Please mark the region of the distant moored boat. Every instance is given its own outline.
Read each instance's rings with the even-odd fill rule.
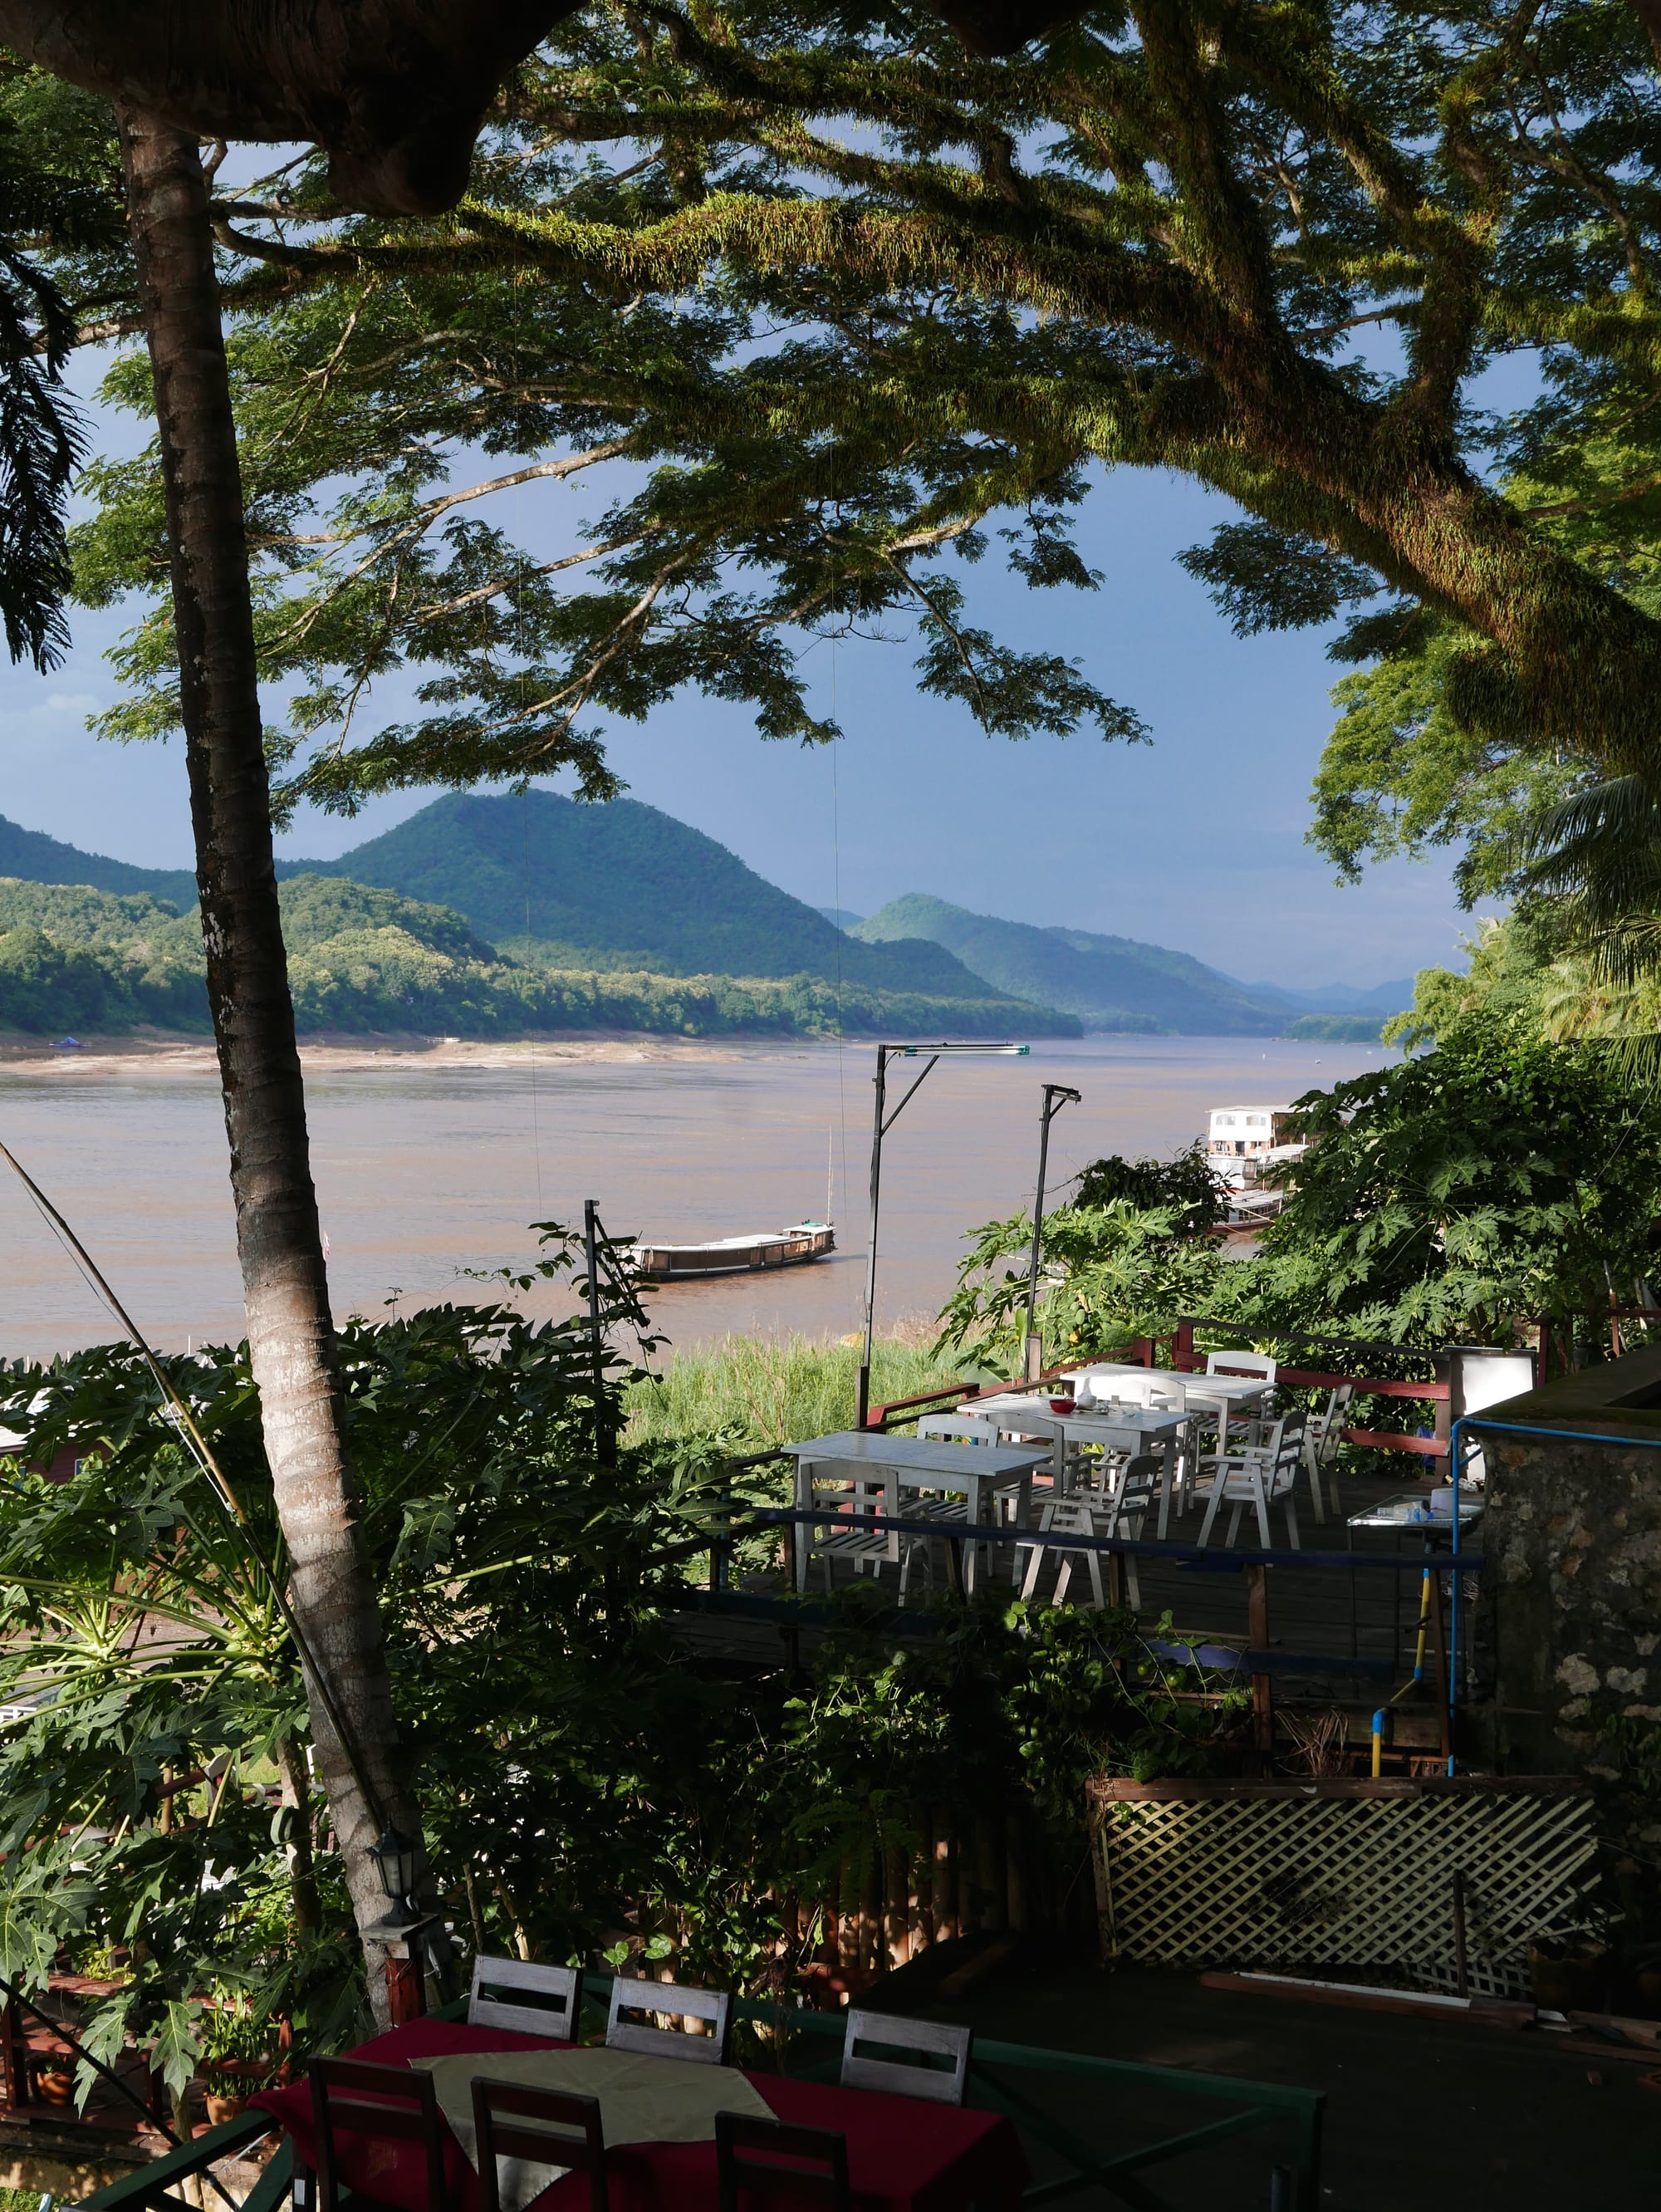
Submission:
[[[803,1264],[827,1255],[834,1248],[834,1228],[830,1224],[808,1221],[771,1231],[683,1243],[640,1238],[634,1244],[634,1257],[644,1275],[661,1281],[706,1277]]]

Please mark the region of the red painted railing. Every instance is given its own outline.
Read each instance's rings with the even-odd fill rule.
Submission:
[[[1343,1431],[1346,1442],[1365,1448],[1405,1452],[1429,1458],[1445,1457],[1448,1448],[1446,1408],[1451,1399],[1451,1385],[1444,1375],[1430,1380],[1378,1376],[1280,1366],[1276,1381],[1291,1387],[1330,1389],[1348,1384],[1360,1395],[1401,1398],[1430,1403],[1435,1407],[1438,1434],[1427,1437],[1407,1432],[1350,1428]],[[932,1413],[971,1404],[976,1397],[1028,1387],[1022,1378],[988,1383],[954,1385],[870,1408],[866,1425],[884,1431]],[[1185,1317],[1170,1339],[1136,1340],[1121,1350],[1125,1364],[1153,1366],[1167,1364],[1177,1372],[1197,1372],[1203,1364],[1193,1344],[1197,1320]],[[1082,1363],[1076,1358],[1044,1371],[1036,1380],[1040,1382],[1064,1375]],[[1416,1357],[1446,1362],[1440,1354],[1407,1354]],[[1402,1346],[1378,1347],[1402,1352]],[[1168,1346],[1166,1360],[1159,1355]]]

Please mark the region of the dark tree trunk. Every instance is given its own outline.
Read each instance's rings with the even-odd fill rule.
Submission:
[[[1631,3],[1649,40],[1657,64],[1661,67],[1661,0],[1631,0]]]
[[[452,204],[464,191],[474,139],[502,81],[579,0],[0,0],[0,43],[45,69],[114,100],[118,107],[208,137],[266,141],[315,140],[330,154],[330,183],[345,204],[387,214],[433,214]]]
[[[373,1799],[369,1803],[312,1674],[306,1682],[321,1771],[360,1924],[379,1917],[385,1905],[367,1849],[381,1812],[415,1835],[420,1823],[394,1775],[395,1726],[379,1614],[357,1528],[274,866],[239,465],[203,175],[197,138],[136,109],[118,108],[131,229],[155,394],[170,544],[177,647],[209,993],[221,1072],[250,1346],[276,1502],[290,1560],[290,1601],[312,1663],[322,1670]]]

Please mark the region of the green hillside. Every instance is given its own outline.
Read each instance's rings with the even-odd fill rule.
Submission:
[[[555,949],[562,967],[780,979],[803,974],[865,988],[973,1000],[1004,996],[945,949],[912,933],[906,942],[858,944],[816,911],[761,878],[717,842],[652,807],[627,799],[594,806],[536,789],[520,796],[448,796],[334,862],[285,864],[281,872],[342,876],[452,908],[495,945],[522,946],[530,939]]]
[[[450,908],[338,878],[299,875],[279,887],[297,1023],[302,1032],[395,1033],[505,1039],[559,1030],[609,1029],[690,1035],[761,1034],[812,1036],[885,1030],[901,1035],[1076,1034],[1072,1018],[989,995],[983,986],[971,999],[890,991],[802,975],[785,977],[670,976],[614,966],[603,973],[550,963],[543,946],[531,962],[505,957]],[[151,897],[0,878],[0,1031],[112,1033],[143,1026],[206,1033],[209,1024],[198,917]]]
[[[1379,1042],[1385,1018],[1377,1014],[1306,1014],[1291,1022],[1283,1033],[1289,1038],[1305,1041],[1371,1043]]]
[[[1061,928],[1036,927],[975,914],[925,895],[911,894],[896,900],[852,928],[854,938],[870,942],[924,939],[941,945],[997,988],[1071,1012],[1090,1030],[1199,1034],[1280,1034],[1286,1027],[1288,1014],[1189,956],[1131,939]]]
[[[21,826],[0,815],[0,878],[16,878],[49,884],[82,884],[114,894],[147,895],[183,908],[194,904],[197,896],[196,878],[191,871],[149,869],[91,854]]]

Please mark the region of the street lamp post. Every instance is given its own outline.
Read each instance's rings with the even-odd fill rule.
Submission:
[[[1044,1203],[1050,1127],[1052,1119],[1066,1103],[1081,1103],[1082,1095],[1076,1089],[1046,1082],[1043,1086],[1039,1163],[1033,1222],[1033,1233],[1027,1306],[1025,1342],[1025,1380],[1035,1382],[1042,1370],[1041,1337],[1035,1329],[1035,1311],[1039,1279]]]
[[[870,1186],[870,1219],[862,1358],[858,1376],[856,1426],[863,1431],[868,1422],[874,1324],[882,1139],[941,1057],[947,1055],[1028,1056],[1029,1046],[1005,1042],[991,1044],[942,1042],[925,1046],[886,1043],[878,1045]],[[888,1061],[892,1058],[914,1058],[927,1053],[926,1063],[890,1112],[886,1106]]]

